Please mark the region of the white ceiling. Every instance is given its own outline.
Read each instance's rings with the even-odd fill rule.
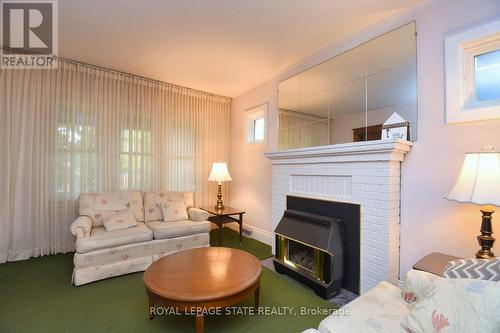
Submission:
[[[197,0],[60,0],[59,5],[59,56],[71,59],[227,96],[233,97],[276,75],[283,69],[315,52],[403,9],[413,6],[422,0]]]

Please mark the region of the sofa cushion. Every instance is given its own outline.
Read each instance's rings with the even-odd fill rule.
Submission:
[[[143,223],[138,223],[137,226],[119,230],[107,231],[102,227],[96,227],[92,229],[90,237],[83,238],[76,241],[75,248],[78,253],[86,253],[91,251],[128,244],[137,243],[153,240],[153,232]]]
[[[83,216],[87,216],[91,218],[94,226],[95,227],[103,226],[103,221],[120,211],[124,210],[96,210],[94,206],[96,198],[96,193],[81,193],[79,197],[79,215]],[[140,191],[128,191],[126,192],[117,192],[115,193],[123,204],[128,212],[132,213],[138,222],[144,222],[144,208],[142,194]]]
[[[434,281],[440,278],[439,276],[434,274],[423,271],[412,269],[406,274],[405,278],[405,282],[404,289],[402,292],[402,297],[408,304],[413,305],[426,297],[428,292]]]
[[[429,332],[452,333],[466,333],[471,332],[494,333],[500,333],[500,282],[488,281],[473,279],[455,279],[439,278],[432,286],[426,298],[417,304],[411,312],[404,320],[402,326],[410,332],[421,333]]]
[[[93,210],[107,211],[111,210],[115,211],[128,209],[122,201],[118,192],[99,192],[95,194]]]
[[[182,221],[168,222],[158,221],[146,222],[147,226],[153,231],[154,237],[156,239],[165,239],[178,237],[182,236],[193,235],[203,233],[208,233],[210,229],[210,222],[206,221],[201,222],[197,222],[186,220]]]
[[[345,310],[350,309],[350,315],[341,316],[336,314],[332,314],[321,322],[319,326],[319,331],[323,333],[336,333],[340,332],[345,333],[360,332],[367,333],[384,332],[388,333],[393,332],[404,332],[401,326],[401,321],[408,315],[409,310],[405,302],[401,296],[401,290],[390,283],[385,282],[381,282],[374,288],[346,305]]]
[[[145,221],[157,221],[163,219],[162,213],[160,207],[162,203],[165,203],[169,200],[183,200],[186,208],[194,207],[193,196],[193,192],[178,192],[158,191],[156,192],[145,192],[144,197]]]
[[[189,219],[186,207],[183,200],[178,200],[176,201],[170,201],[161,205],[161,209],[163,217],[163,221],[168,222],[183,221]]]

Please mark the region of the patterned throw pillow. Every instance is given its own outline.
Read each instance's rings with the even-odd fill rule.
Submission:
[[[432,286],[433,282],[440,278],[439,276],[434,274],[423,271],[412,269],[406,274],[404,288],[402,292],[403,299],[409,304],[413,305],[426,297],[431,286]]]
[[[174,201],[170,201],[165,203],[161,205],[161,209],[164,222],[171,222],[185,220],[189,220],[186,207],[183,200],[178,200]]]
[[[467,278],[494,281],[500,281],[500,258],[495,258],[491,259],[463,259],[451,261],[448,263],[443,273],[444,278]]]
[[[500,282],[478,280],[474,279],[453,279],[439,278],[432,286],[429,291],[428,296],[417,304],[401,324],[408,332],[415,333],[433,332],[444,333],[468,333],[472,332],[491,333],[500,333]]]
[[[104,227],[106,231],[110,231],[124,229],[136,226],[137,222],[134,216],[130,212],[126,211],[125,212],[117,213],[111,216],[103,221]]]

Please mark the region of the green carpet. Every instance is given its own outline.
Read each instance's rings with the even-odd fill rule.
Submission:
[[[32,259],[25,261],[9,263],[0,265],[0,333],[19,332],[25,333],[34,332],[195,332],[195,319],[191,316],[158,316],[150,322],[147,317],[147,301],[142,279],[143,273],[136,273],[96,282],[78,287],[70,286],[73,254],[65,254]],[[205,316],[205,332],[300,332],[306,328],[317,327],[325,315],[301,315],[301,307],[316,309],[332,309],[334,305],[321,299],[309,290],[283,276],[263,267],[260,302],[263,307],[292,307],[296,315],[255,315]],[[253,297],[240,304],[242,306],[253,306]]]
[[[261,260],[272,256],[271,248],[272,247],[268,245],[254,239],[243,236],[241,247],[239,241],[239,233],[229,228],[223,228],[222,245],[224,247],[229,247],[243,250],[251,253]],[[210,232],[210,242],[211,246],[218,246],[218,231],[219,230],[215,229]]]

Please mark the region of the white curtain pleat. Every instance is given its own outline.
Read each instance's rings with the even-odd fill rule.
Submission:
[[[216,194],[216,186],[207,181],[212,162],[228,160],[230,99],[158,82],[75,63],[60,61],[58,70],[0,70],[0,152],[2,159],[0,167],[0,262],[25,259],[29,257],[71,251],[75,242],[68,228],[77,215],[77,198],[81,191],[116,191],[132,189],[143,190],[194,191],[196,205],[204,205],[212,202]]]

